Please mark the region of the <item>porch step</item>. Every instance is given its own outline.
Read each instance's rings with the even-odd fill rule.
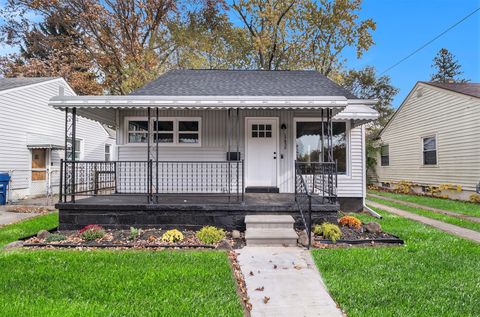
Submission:
[[[245,217],[246,228],[245,237],[247,246],[296,246],[297,242],[298,236],[293,227],[294,221],[293,216],[283,215],[250,215]]]
[[[274,187],[256,186],[250,186],[245,188],[245,192],[248,193],[279,193],[279,189],[278,187]]]

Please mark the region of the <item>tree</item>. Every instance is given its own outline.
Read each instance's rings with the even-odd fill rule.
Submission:
[[[359,58],[374,43],[371,34],[377,26],[371,19],[360,21],[357,11],[361,9],[361,0],[322,0],[318,1],[308,0],[279,0],[273,1],[251,0],[234,0],[232,6],[239,16],[250,35],[256,57],[257,68],[268,69],[314,69],[328,76],[333,71],[340,68],[342,63],[341,54],[346,47],[354,47]]]
[[[96,69],[100,74],[102,83],[108,92],[114,94],[125,94],[158,75],[171,52],[171,46],[162,41],[158,41],[158,35],[163,33],[170,14],[174,13],[176,6],[176,2],[172,0],[61,0],[54,1],[46,0],[31,1],[27,0],[10,0],[8,6],[3,10],[2,14],[6,22],[0,29],[7,43],[19,43],[32,28],[34,23],[29,20],[29,13],[41,16],[45,19],[53,18],[61,25],[68,25],[75,23],[77,28],[69,31],[76,32],[73,36],[79,38],[81,50],[94,64]]]
[[[374,107],[379,114],[379,118],[374,122],[368,126],[366,137],[366,161],[367,169],[375,174],[375,168],[377,164],[377,158],[380,148],[378,141],[378,136],[380,132],[385,126],[393,114],[394,110],[391,104],[395,95],[400,91],[391,84],[389,76],[383,76],[377,77],[374,67],[366,67],[360,70],[351,70],[345,73],[342,78],[341,83],[344,87],[353,93],[359,98],[364,99],[374,99],[378,100]]]
[[[80,40],[76,34],[76,25],[71,23],[69,24],[63,24],[52,17],[50,17],[23,35],[23,42],[20,48],[20,54],[1,59],[2,69],[2,74],[7,77],[28,76],[36,77],[40,76],[49,77],[64,77],[78,94],[102,94],[102,88],[97,79],[98,74],[93,70],[94,66],[90,58],[84,54],[81,48]]]
[[[442,82],[444,83],[449,82],[466,82],[469,80],[457,77],[463,74],[463,71],[461,71],[461,66],[458,61],[452,53],[445,48],[441,48],[433,60],[433,64],[432,66],[437,72],[431,75],[431,82]]]

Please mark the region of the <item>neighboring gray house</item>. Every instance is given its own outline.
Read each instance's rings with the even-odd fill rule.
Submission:
[[[64,157],[65,135],[65,115],[48,106],[49,99],[59,94],[60,89],[68,96],[76,96],[74,92],[63,78],[0,78],[0,171],[10,173],[11,178],[9,196],[10,201],[24,198],[30,196],[38,196],[50,194],[58,191],[59,169],[60,159]],[[79,118],[77,124],[77,145],[76,155],[77,159],[90,160],[115,159],[115,139],[97,122],[83,118]]]
[[[112,225],[120,222],[152,225],[165,215],[165,210],[189,209],[199,225],[202,214],[232,210],[229,216],[206,218],[205,222],[239,219],[248,211],[257,212],[264,209],[290,212],[294,203],[294,195],[303,191],[302,179],[306,181],[310,193],[321,198],[323,211],[336,211],[338,201],[344,210],[361,210],[365,194],[365,155],[364,124],[377,118],[377,112],[370,107],[374,101],[359,99],[318,72],[312,71],[271,71],[178,70],[168,72],[128,96],[60,96],[52,98],[50,103],[53,107],[88,118],[116,127],[118,152],[117,162],[108,166],[100,173],[91,173],[101,167],[85,162],[68,162],[65,168],[64,204],[60,204],[61,222],[66,225],[88,221]],[[211,196],[228,197],[229,204],[235,200],[240,204],[220,205]],[[83,208],[93,209],[89,218],[73,216]],[[122,210],[130,216],[108,215],[103,212],[106,203],[112,213]],[[93,195],[114,195],[107,200],[77,197]],[[187,215],[183,214],[164,221],[187,221]],[[76,168],[75,176],[71,173],[73,164]],[[95,218],[96,207],[101,214]],[[147,204],[139,208],[139,202]],[[157,213],[145,216],[158,209]],[[71,198],[76,204],[68,203]],[[259,196],[254,193],[268,193]]]
[[[386,186],[391,186],[400,181],[407,181],[415,184],[414,189],[418,191],[428,190],[428,186],[434,186],[443,188],[450,187],[452,188],[441,193],[453,198],[468,199],[471,194],[475,192],[480,180],[480,83],[442,83],[418,82],[403,102],[381,133],[382,148],[378,160],[377,172],[378,182]]]

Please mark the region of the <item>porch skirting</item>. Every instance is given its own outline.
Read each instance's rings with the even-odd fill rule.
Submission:
[[[216,203],[211,202],[207,203],[185,202],[181,200],[150,204],[143,202],[145,197],[138,201],[132,200],[132,197],[113,197],[116,201],[112,203],[113,198],[108,199],[104,197],[94,197],[78,200],[74,203],[60,203],[55,206],[59,209],[59,222],[60,230],[76,230],[90,224],[98,224],[108,228],[128,229],[132,226],[138,228],[158,227],[166,229],[176,228],[185,229],[198,229],[207,225],[211,225],[223,228],[227,230],[245,230],[244,219],[246,215],[290,215],[294,217],[296,227],[302,228],[303,224],[300,214],[294,200],[293,194],[246,194],[245,203],[226,203],[222,202]],[[312,208],[312,218],[314,223],[327,221],[336,223],[339,209],[339,204],[321,204],[313,203]]]

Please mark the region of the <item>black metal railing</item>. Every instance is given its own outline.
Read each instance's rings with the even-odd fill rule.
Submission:
[[[309,193],[321,199],[321,203],[336,203],[338,182],[337,175],[337,162],[296,162],[296,167],[301,173],[306,184]]]
[[[295,164],[295,201],[301,217],[308,239],[308,249],[311,245],[312,219],[312,196],[308,189],[307,185],[303,176],[302,171],[298,164]]]
[[[337,177],[337,162],[318,162],[313,163],[295,162],[295,201],[308,236],[308,249],[311,245],[312,219],[312,201],[323,204],[328,203],[334,204],[337,200],[337,188],[338,184]]]
[[[119,195],[144,195],[151,201],[163,194],[216,194],[227,195],[229,198],[235,196],[239,202],[244,200],[244,160],[238,161],[116,161],[62,161],[60,171],[60,197],[63,202],[69,201],[74,202],[76,196]]]

